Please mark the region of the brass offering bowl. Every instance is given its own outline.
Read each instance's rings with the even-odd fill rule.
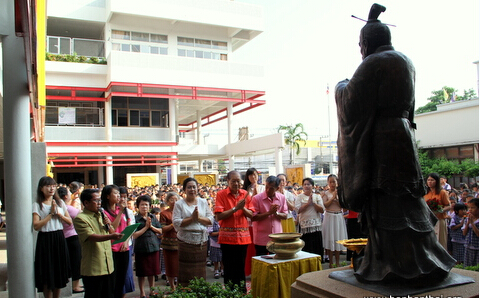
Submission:
[[[302,249],[305,245],[304,241],[299,238],[303,235],[299,233],[276,233],[268,235],[271,240],[267,244],[267,250],[275,254],[274,259],[291,259],[296,257],[296,253]]]
[[[367,245],[368,239],[369,238],[358,238],[354,239],[347,239],[336,241],[337,243],[341,244],[347,248],[348,249],[354,251],[358,254],[360,253],[363,248]],[[353,268],[353,257],[351,261],[350,267]]]

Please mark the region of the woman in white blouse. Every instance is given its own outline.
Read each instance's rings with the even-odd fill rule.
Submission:
[[[179,256],[179,274],[178,283],[184,285],[188,285],[189,281],[195,277],[206,279],[206,273],[207,245],[208,235],[207,226],[213,225],[213,214],[206,200],[198,197],[198,185],[197,180],[191,177],[184,180],[183,185],[183,189],[186,195],[185,199],[178,201],[175,205],[173,212],[173,224],[177,232]]]
[[[43,292],[44,297],[59,297],[61,289],[65,287],[68,282],[71,275],[66,242],[63,232],[63,227],[62,222],[71,225],[72,221],[65,204],[56,193],[57,185],[54,179],[45,175],[39,181],[37,189],[37,200],[33,204],[33,226],[36,231],[39,231],[37,240],[35,256],[35,285],[39,292]]]
[[[304,178],[302,182],[303,193],[299,195],[295,201],[295,206],[298,216],[298,220],[300,227],[300,232],[305,243],[303,250],[304,251],[317,254],[323,256],[322,225],[321,215],[324,210],[324,206],[322,198],[318,194],[314,194],[313,191],[314,181],[310,178]]]

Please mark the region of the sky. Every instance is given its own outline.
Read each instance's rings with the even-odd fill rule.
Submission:
[[[263,7],[264,21],[264,32],[230,55],[230,61],[264,66],[265,96],[261,97],[267,104],[233,117],[234,135],[238,134],[238,127],[248,126],[252,138],[276,133],[279,125],[303,124],[311,141],[330,135],[336,141],[337,121],[334,94],[335,84],[346,78],[350,78],[362,61],[358,45],[360,29],[366,24],[362,21],[354,19],[351,14],[366,20],[373,1],[355,0],[235,0]],[[477,90],[477,67],[473,62],[479,60],[480,53],[479,42],[479,0],[448,1],[385,0],[377,2],[388,9],[378,17],[382,22],[397,25],[391,28],[392,43],[396,50],[404,53],[412,60],[416,70],[416,108],[427,104],[432,91],[439,90],[444,86],[452,87],[458,90],[457,95],[463,95],[464,90],[472,89]],[[210,133],[206,143],[227,143],[225,126],[223,122],[203,128],[203,134]],[[325,94],[329,85],[330,95]]]

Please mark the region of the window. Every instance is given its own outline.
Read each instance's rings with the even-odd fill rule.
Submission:
[[[104,113],[103,115],[104,106],[103,102],[87,102],[77,101],[76,102],[47,100],[45,124],[49,126],[56,125],[83,126],[94,126],[96,127],[103,126],[104,120]]]
[[[150,43],[160,44],[158,43],[167,44],[168,42],[168,35],[145,33],[147,32],[135,32],[116,30],[112,30],[112,39],[118,39],[126,41],[134,41],[135,43],[128,42],[124,43],[114,42],[112,44],[112,50],[129,52],[157,54],[168,55],[168,47],[161,47],[150,45]]]
[[[221,60],[226,61],[228,57],[227,53],[224,52],[228,50],[227,42],[202,39],[198,39],[185,37],[177,37],[177,45],[180,46],[177,51],[178,56],[187,57],[191,57],[207,59]],[[210,51],[204,51],[195,49],[183,48],[181,47],[187,47],[202,48],[213,49]]]
[[[112,97],[112,126],[119,126],[160,127],[169,127],[168,117],[169,113],[169,100],[162,98],[117,97]]]
[[[195,39],[195,47],[207,48],[211,48],[212,42],[211,40],[205,40],[199,39]]]
[[[215,49],[225,50],[229,49],[227,47],[227,42],[216,41],[212,41],[212,48]]]
[[[119,110],[117,111],[118,115],[118,126],[128,126],[128,117],[127,110]]]
[[[150,35],[151,41],[152,42],[158,43],[162,43],[167,44],[168,43],[168,39],[167,35],[153,34]]]
[[[168,122],[168,112],[166,111],[152,111],[152,122],[151,124],[152,126],[169,127]]]
[[[132,40],[136,41],[140,41],[149,42],[149,33],[133,32],[131,32],[132,36]]]
[[[192,38],[181,37],[177,37],[177,43],[178,45],[187,46],[194,46],[194,39]]]
[[[130,32],[128,31],[112,30],[112,39],[119,39],[126,40],[130,40]]]
[[[140,111],[140,126],[143,127],[150,127],[150,111],[146,110],[142,110],[144,111]]]
[[[138,126],[139,124],[139,111],[137,110],[130,110],[130,126]]]
[[[129,108],[132,109],[149,109],[149,98],[136,98],[132,97],[134,98],[129,98]]]

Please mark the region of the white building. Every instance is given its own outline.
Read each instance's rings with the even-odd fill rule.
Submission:
[[[440,158],[444,157],[450,160],[456,160],[460,161],[470,159],[479,162],[479,98],[472,100],[467,100],[438,105],[437,111],[420,114],[415,116],[414,120],[417,124],[416,139],[419,144],[419,148],[426,150],[431,158]],[[467,181],[460,181],[458,176],[449,182],[453,185],[457,185],[461,182],[469,182]]]
[[[48,157],[54,164],[53,171],[58,182],[83,181],[87,184],[112,183],[124,185],[126,173],[167,173],[168,182],[176,182],[179,162],[185,161],[233,157],[228,145],[224,147],[203,144],[202,126],[224,120],[230,143],[232,134],[231,117],[264,104],[263,66],[233,63],[236,50],[263,31],[263,14],[262,7],[228,0],[139,0],[134,2],[123,0],[80,0],[76,1],[48,0],[47,7],[46,51],[50,54],[66,54],[89,57],[105,57],[106,64],[79,63],[52,61],[45,61],[46,107],[44,137]],[[42,138],[41,129],[35,138]],[[61,56],[50,56],[57,60]]]

